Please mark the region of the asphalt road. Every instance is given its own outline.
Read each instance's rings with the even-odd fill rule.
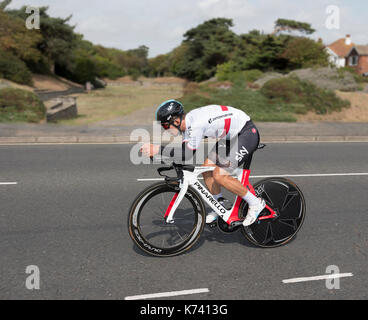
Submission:
[[[126,217],[131,203],[139,191],[152,182],[137,182],[138,178],[157,178],[156,166],[130,164],[130,145],[31,145],[26,146],[0,146],[0,299],[123,299],[128,296],[206,288],[208,292],[165,299],[242,299],[367,299],[368,276],[367,270],[368,237],[367,232],[368,218],[368,175],[292,177],[305,194],[307,206],[306,220],[296,239],[286,246],[274,249],[255,248],[245,240],[240,232],[226,235],[217,230],[205,229],[197,245],[187,253],[173,258],[158,258],[147,256],[135,247],[127,232]],[[276,175],[342,173],[368,173],[368,143],[292,143],[288,144],[271,144],[254,156],[252,175]],[[351,273],[350,277],[340,278],[339,289],[328,289],[325,280],[290,283],[282,283],[286,279],[325,275],[327,266],[336,265],[341,273]],[[26,267],[36,265],[40,272],[40,290],[29,290],[26,286]],[[9,185],[3,182],[18,182]]]

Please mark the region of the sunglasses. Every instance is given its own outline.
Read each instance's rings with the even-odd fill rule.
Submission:
[[[162,126],[164,130],[168,130],[169,129],[171,124],[168,122],[164,123],[162,123],[161,126]]]

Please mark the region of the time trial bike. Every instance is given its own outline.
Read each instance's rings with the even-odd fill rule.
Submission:
[[[185,165],[174,163],[170,166],[158,168],[159,175],[164,177],[164,181],[149,186],[138,195],[131,206],[128,216],[128,227],[130,236],[137,246],[145,252],[151,255],[165,257],[178,255],[192,248],[199,238],[205,226],[206,214],[205,203],[218,214],[217,225],[220,230],[226,233],[231,233],[240,229],[244,236],[254,245],[265,248],[272,248],[284,245],[292,240],[300,229],[305,219],[306,209],[304,196],[298,186],[288,179],[271,177],[259,181],[252,186],[249,181],[251,156],[243,169],[237,169],[236,176],[247,189],[258,197],[262,197],[266,202],[266,206],[259,216],[256,222],[245,228],[242,223],[247,213],[248,205],[241,197],[237,196],[231,208],[226,210],[199,181],[198,176],[205,172],[213,171],[215,167]],[[171,171],[175,172],[177,176],[170,176],[164,174]],[[259,145],[259,149],[266,145]]]

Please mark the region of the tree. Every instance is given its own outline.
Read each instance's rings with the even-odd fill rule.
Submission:
[[[307,34],[313,34],[316,30],[311,27],[311,24],[308,23],[285,19],[278,19],[275,23],[275,28],[274,33],[279,33],[283,31],[291,32],[296,31]]]
[[[37,47],[42,41],[42,36],[38,30],[27,30],[24,25],[24,20],[17,17],[10,17],[7,13],[0,9],[0,50],[10,52],[20,59],[27,61],[31,61],[38,62],[41,58],[41,53]]]
[[[70,63],[70,59],[73,49],[76,45],[77,36],[74,32],[74,26],[68,25],[72,16],[65,18],[56,18],[50,17],[47,13],[48,7],[40,7],[40,30],[42,37],[42,41],[39,43],[38,48],[46,58],[49,64],[50,71],[54,73],[56,64],[61,65],[66,65]],[[6,12],[11,16],[20,18],[24,21],[27,17],[26,10],[26,6],[24,6],[18,10],[7,10]]]
[[[1,1],[0,4],[0,10],[4,10],[11,2],[13,0],[3,0],[5,1]]]
[[[275,70],[283,71],[287,66],[287,60],[281,56],[284,51],[287,44],[292,37],[288,35],[277,35],[263,34],[257,30],[253,30],[248,33],[240,35],[240,39],[239,44],[233,55],[232,61],[234,62],[232,68],[234,71],[238,71],[256,69],[264,71]]]
[[[289,42],[289,43],[282,55],[282,57],[288,60],[291,68],[293,69],[302,68],[306,68],[316,66],[328,66],[329,62],[327,53],[324,49],[324,47],[322,43],[303,37],[299,37],[301,38],[296,38]]]
[[[127,53],[126,60],[126,65],[128,68],[128,73],[133,76],[136,77],[141,74],[148,76],[149,74],[149,68],[148,57],[149,49],[147,46],[143,45],[135,49],[128,50],[126,53]]]
[[[150,59],[149,58],[150,75],[156,77],[158,77],[163,76],[169,73],[170,65],[169,59],[169,55],[167,54],[162,54]]]
[[[184,35],[184,41],[180,47],[172,53],[174,65],[172,71],[177,75],[191,80],[200,81],[205,80],[213,76],[216,72],[216,66],[229,60],[232,53],[237,44],[238,38],[236,34],[229,29],[234,25],[231,19],[219,18],[206,21],[198,26],[187,31]],[[177,61],[179,56],[182,61]]]

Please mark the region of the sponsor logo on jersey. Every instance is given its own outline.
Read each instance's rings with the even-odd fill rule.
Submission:
[[[190,137],[191,137],[192,133],[192,129],[191,126],[189,126],[186,131],[187,136]]]
[[[212,118],[209,119],[208,122],[210,124],[214,121],[221,119],[225,117],[229,117],[233,116],[233,113],[227,113],[227,114]]]
[[[238,162],[243,160],[244,156],[249,154],[248,150],[243,146],[242,147],[239,151],[240,152],[236,152],[236,156],[235,158],[237,162],[238,160]]]

